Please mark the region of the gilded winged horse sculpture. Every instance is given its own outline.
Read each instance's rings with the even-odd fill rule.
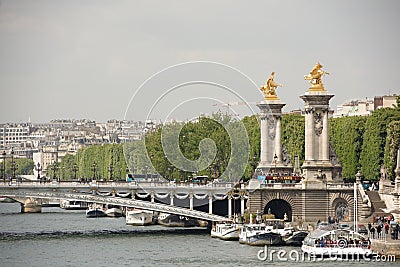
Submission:
[[[310,89],[313,90],[324,90],[323,84],[322,81],[322,76],[329,73],[323,70],[322,69],[323,66],[319,63],[317,63],[310,72],[309,74],[304,76],[305,81],[306,80],[309,80],[311,85]]]

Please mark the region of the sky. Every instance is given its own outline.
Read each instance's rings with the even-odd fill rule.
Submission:
[[[304,104],[299,97],[308,89],[309,83],[303,78],[319,61],[330,74],[323,78],[325,89],[336,96],[331,100],[331,108],[350,100],[396,93],[400,94],[399,76],[400,70],[400,32],[397,28],[400,23],[400,1],[347,1],[208,1],[52,1],[22,1],[0,0],[0,122],[46,122],[52,119],[88,119],[104,122],[110,119],[142,120],[147,119],[188,119],[220,110],[240,117],[258,112],[254,104],[264,99],[258,87],[263,85],[271,72],[275,71],[275,81],[285,86],[277,88],[277,94],[286,105],[284,111],[302,108]]]

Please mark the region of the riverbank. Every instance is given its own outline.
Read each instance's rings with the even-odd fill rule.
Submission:
[[[393,255],[397,258],[395,259],[400,259],[400,249],[399,251],[400,245],[400,240],[394,240],[390,239],[384,240],[372,239],[371,242],[371,247],[373,251],[383,255]]]

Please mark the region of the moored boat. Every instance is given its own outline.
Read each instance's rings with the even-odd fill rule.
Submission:
[[[266,227],[264,223],[260,224],[248,224],[240,228],[239,239],[239,243],[246,244],[254,246],[277,245],[283,245],[284,243],[281,234],[280,234],[269,227]]]
[[[109,207],[109,208],[105,210],[105,214],[109,217],[121,217],[123,216],[123,212],[122,209],[121,209],[117,207]]]
[[[94,205],[90,205],[86,211],[86,216],[87,218],[91,218],[106,217],[107,215],[105,213],[103,209],[100,205],[92,204]]]
[[[370,257],[374,254],[370,245],[371,243],[368,237],[347,229],[326,230],[320,229],[316,229],[316,230],[308,234],[304,240],[301,248],[303,252],[314,257],[357,257],[361,256],[366,257]]]
[[[309,233],[309,232],[301,230],[299,231],[295,231],[289,235],[287,236],[283,236],[283,240],[285,243],[285,245],[292,246],[301,246],[303,243],[303,241]]]
[[[217,222],[219,223],[214,223],[211,230],[211,237],[220,238],[218,239],[227,240],[239,240],[239,236],[238,227],[239,227],[237,224],[225,222]]]
[[[87,202],[79,201],[65,200],[61,200],[60,203],[60,208],[68,210],[84,210],[88,209],[88,204]]]
[[[134,225],[141,226],[148,225],[153,223],[153,212],[151,211],[143,210],[139,209],[135,209],[133,210],[128,210],[126,213],[126,224],[129,225]]]
[[[161,213],[158,217],[158,224],[165,226],[172,227],[192,227],[199,226],[199,222],[197,219],[189,218],[186,217],[173,214],[169,214]]]
[[[0,196],[0,202],[5,203],[12,203],[17,201],[14,200],[4,196]]]

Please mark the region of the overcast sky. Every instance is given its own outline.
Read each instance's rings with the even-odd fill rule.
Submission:
[[[324,77],[325,88],[335,96],[331,102],[331,108],[348,100],[392,93],[400,94],[400,1],[214,1],[11,1],[0,0],[0,122],[21,121],[44,122],[58,118],[86,118],[102,122],[111,119],[164,119],[167,115],[172,118],[185,119],[224,108],[216,103],[258,102],[263,99],[258,87],[264,84],[271,71],[276,71],[275,81],[285,85],[276,91],[285,104],[284,112],[303,107],[300,97],[310,86],[303,78],[318,60],[331,75]],[[243,110],[233,103],[231,113],[242,116],[258,110]],[[199,63],[180,64],[192,61],[211,61],[219,64]],[[156,75],[162,70],[181,63]]]

